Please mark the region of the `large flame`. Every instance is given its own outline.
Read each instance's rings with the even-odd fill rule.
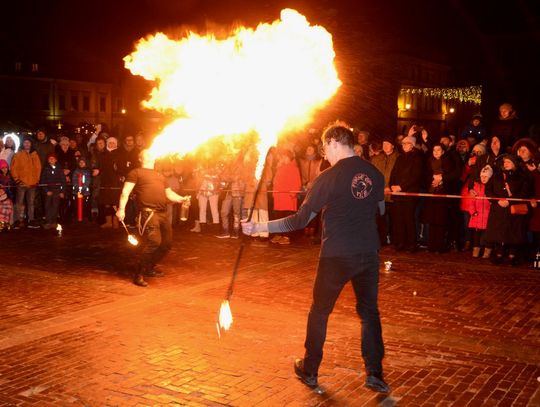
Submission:
[[[136,51],[124,58],[125,66],[134,74],[156,82],[149,99],[143,102],[144,107],[174,114],[178,118],[170,124],[155,139],[150,151],[156,156],[174,153],[182,155],[193,151],[210,139],[219,136],[230,137],[235,135],[256,132],[259,137],[258,152],[263,152],[276,143],[278,135],[290,130],[302,128],[311,121],[313,113],[320,108],[334,95],[341,84],[334,65],[334,53],[331,36],[322,26],[311,26],[303,15],[294,10],[286,9],[281,11],[281,19],[270,24],[262,22],[256,29],[238,28],[228,38],[218,39],[211,35],[203,36],[193,33],[178,41],[172,40],[161,32],[140,40],[136,46]]]

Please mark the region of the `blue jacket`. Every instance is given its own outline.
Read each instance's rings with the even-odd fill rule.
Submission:
[[[63,170],[60,165],[56,165],[54,168],[49,164],[47,164],[42,171],[40,182],[42,184],[47,184],[43,186],[44,191],[47,192],[51,191],[54,192],[65,192],[67,187],[66,184],[66,179]]]

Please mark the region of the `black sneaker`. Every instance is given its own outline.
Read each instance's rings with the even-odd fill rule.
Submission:
[[[318,380],[317,375],[311,375],[305,372],[303,364],[303,359],[295,359],[294,366],[294,371],[296,375],[304,384],[313,389],[318,388]]]
[[[387,383],[383,380],[382,375],[383,374],[371,374],[366,377],[365,387],[366,387],[373,391],[386,394],[390,392],[390,388]]]
[[[222,232],[221,234],[217,235],[214,236],[218,238],[220,239],[224,239],[229,238],[232,236],[227,232]]]
[[[21,221],[18,220],[14,222],[13,227],[14,230],[19,230],[21,226]]]

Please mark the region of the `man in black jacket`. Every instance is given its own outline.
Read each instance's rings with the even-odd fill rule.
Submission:
[[[304,358],[295,360],[294,368],[296,375],[309,387],[318,389],[318,371],[322,359],[328,319],[338,297],[345,284],[351,281],[357,299],[356,310],[362,321],[362,355],[367,374],[366,387],[381,393],[389,393],[389,386],[384,382],[382,364],[384,349],[377,299],[378,293],[379,259],[378,252],[380,245],[376,223],[377,210],[384,211],[384,176],[371,164],[354,154],[354,136],[348,125],[338,122],[328,127],[323,134],[322,138],[325,155],[331,166],[316,178],[300,208],[295,214],[274,221],[258,223],[252,222],[242,224],[243,232],[250,235],[262,232],[280,233],[303,229],[318,213],[322,211],[322,239],[319,263],[313,291],[313,300],[308,318]]]

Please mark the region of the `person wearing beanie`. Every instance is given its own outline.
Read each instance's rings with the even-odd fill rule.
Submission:
[[[487,151],[486,155],[479,156],[476,162],[475,171],[473,172],[471,181],[469,184],[469,188],[472,192],[472,182],[476,181],[480,181],[480,170],[486,165],[490,165],[496,174],[497,173],[502,170],[502,158],[506,152],[506,146],[502,142],[497,136],[493,136],[488,140],[486,152]]]
[[[391,174],[399,154],[398,150],[395,147],[393,137],[384,136],[382,143],[382,152],[372,158],[371,163],[384,175],[385,185],[385,200],[386,210],[383,215],[377,214],[377,222],[380,241],[382,245],[387,245],[390,241],[389,233],[391,229],[391,217],[393,201],[389,184]]]
[[[485,127],[482,124],[482,119],[483,119],[481,114],[477,113],[478,114],[473,115],[468,125],[464,127],[461,133],[461,138],[468,140],[470,144],[480,143],[483,140],[487,139],[487,135]]]
[[[510,154],[505,154],[502,158],[502,170],[493,172],[492,180],[486,186],[486,196],[500,199],[490,199],[491,204],[490,215],[488,219],[486,234],[486,241],[493,245],[495,254],[492,260],[496,264],[501,264],[507,254],[512,265],[517,265],[519,258],[519,250],[523,248],[527,241],[527,214],[521,214],[515,213],[517,208],[524,205],[529,208],[529,205],[521,202],[510,201],[506,198],[516,198],[529,199],[533,197],[532,184],[529,176],[525,174],[519,166],[519,161],[517,156]]]
[[[492,126],[490,134],[498,137],[505,148],[504,152],[510,152],[505,149],[510,148],[521,136],[522,126],[513,107],[510,103],[502,103],[499,108],[499,116],[497,121]]]
[[[413,145],[413,147],[416,146],[416,137],[412,136],[407,136],[403,138],[402,143],[402,144],[409,143]]]
[[[26,216],[29,228],[39,228],[39,224],[35,219],[34,204],[37,187],[42,169],[40,160],[38,155],[33,148],[33,144],[31,138],[26,138],[22,143],[22,147],[13,157],[11,168],[11,174],[17,186],[15,209],[14,217],[15,221],[14,226],[14,230],[24,226],[25,211],[26,206]]]
[[[60,201],[65,198],[66,187],[66,178],[62,169],[58,162],[55,153],[49,153],[47,157],[47,163],[42,172],[40,182],[45,195],[45,200],[44,204],[45,212],[45,222],[42,229],[55,229],[59,213]]]
[[[422,153],[415,148],[416,138],[411,136],[405,136],[402,141],[402,149],[403,153],[398,156],[390,176],[388,184],[392,193],[407,192],[418,193],[422,184],[423,170],[424,165]],[[398,251],[407,250],[412,252],[416,251],[416,240],[417,236],[416,229],[415,214],[418,198],[414,196],[404,196],[396,195],[391,197],[394,202],[391,209],[390,217],[392,225],[392,233],[391,240]]]
[[[55,149],[55,144],[48,138],[44,129],[38,129],[35,136],[34,143],[34,147],[40,159],[41,164],[43,169],[48,161],[48,154],[54,153]]]
[[[540,162],[540,153],[538,149],[538,146],[535,141],[529,138],[520,138],[512,147],[512,154],[516,155],[519,159],[519,165],[528,173],[537,170],[538,166]]]

